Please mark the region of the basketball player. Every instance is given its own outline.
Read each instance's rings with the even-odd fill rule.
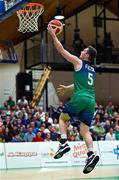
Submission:
[[[62,56],[69,62],[73,64],[74,68],[74,84],[67,87],[65,88],[73,89],[74,87],[74,94],[70,101],[66,104],[63,111],[60,116],[59,121],[60,130],[61,134],[60,144],[59,148],[54,157],[54,159],[58,159],[62,157],[63,155],[69,151],[70,151],[70,147],[67,143],[67,123],[70,119],[70,117],[77,116],[78,116],[81,122],[80,125],[80,133],[84,140],[86,144],[87,148],[87,156],[88,156],[85,167],[84,166],[83,173],[87,174],[91,172],[92,171],[99,160],[99,156],[94,154],[93,145],[93,141],[90,133],[89,130],[90,125],[93,118],[95,107],[95,96],[94,87],[95,71],[91,63],[96,57],[97,53],[96,49],[91,46],[89,46],[82,51],[79,59],[78,57],[77,57],[71,54],[66,50],[65,50],[55,34],[55,29],[52,28],[51,25],[48,25],[48,31],[52,38],[54,43],[55,47]]]

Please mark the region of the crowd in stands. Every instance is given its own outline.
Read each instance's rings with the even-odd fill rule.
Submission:
[[[42,106],[36,107],[34,108],[30,107],[30,106],[25,96],[24,96],[16,102],[10,97],[2,104],[4,105],[0,107],[0,142],[29,142],[58,141],[60,137],[59,124],[58,122],[59,116],[62,111],[64,106],[62,102],[61,101],[58,108],[51,107],[45,112]],[[119,140],[119,107],[112,104],[114,103],[110,102],[105,107],[101,105],[96,104],[95,109],[95,116],[94,116],[90,130],[90,132],[92,136],[94,141],[101,140]],[[68,123],[68,140],[71,141],[82,141],[82,137],[80,135],[80,126],[78,122],[79,121],[77,117],[73,117]]]

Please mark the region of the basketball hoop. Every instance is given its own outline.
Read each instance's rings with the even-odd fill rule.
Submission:
[[[42,4],[34,3],[30,3],[28,4],[24,7],[21,9],[17,11],[17,15],[19,19],[19,27],[18,31],[24,33],[29,32],[33,32],[38,31],[38,19],[40,15],[44,12],[44,6]]]

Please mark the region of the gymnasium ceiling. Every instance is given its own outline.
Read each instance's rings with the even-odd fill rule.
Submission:
[[[119,1],[117,0],[31,0],[31,2],[40,3],[44,5],[43,22],[43,27],[45,30],[47,22],[49,22],[54,16],[56,12],[56,9],[58,6],[59,3],[61,7],[64,8],[65,15],[65,19],[66,18],[70,17],[79,12],[85,9],[90,6],[96,2],[101,3],[108,2],[107,7],[107,8],[115,14],[117,15],[119,14],[117,6],[118,8],[119,6]],[[31,33],[23,34],[17,31],[19,22],[16,13],[15,13],[4,21],[0,23],[0,40],[4,40],[6,39],[11,40],[15,43],[13,44],[17,44],[23,41],[26,36],[29,37],[33,36],[35,34]],[[39,29],[41,29],[40,27]]]

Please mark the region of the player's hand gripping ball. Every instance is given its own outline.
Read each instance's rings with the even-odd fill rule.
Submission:
[[[53,19],[55,20],[51,20],[48,24],[48,27],[50,25],[55,31],[56,36],[57,35],[61,33],[63,29],[63,25],[61,21],[59,20]]]

